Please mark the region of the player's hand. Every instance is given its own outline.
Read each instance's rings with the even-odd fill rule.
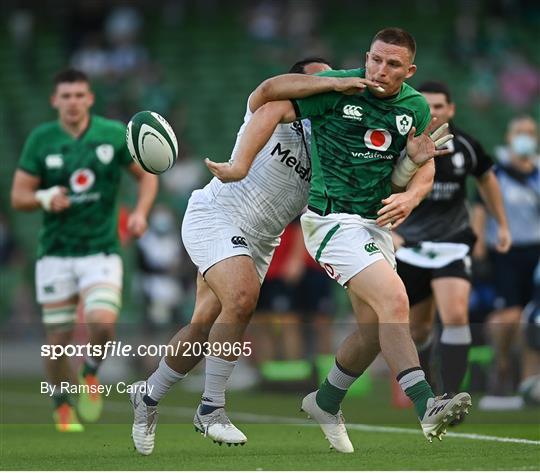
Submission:
[[[67,188],[63,187],[59,187],[59,192],[54,195],[51,199],[50,204],[50,212],[57,213],[63,212],[65,210],[70,207],[71,203],[69,198],[67,195]]]
[[[406,148],[408,157],[417,165],[421,165],[433,157],[444,155],[450,153],[450,149],[438,149],[455,136],[448,133],[448,122],[435,129],[437,119],[434,117],[424,132],[418,136],[415,136],[416,128],[412,127],[408,135]]]
[[[244,170],[240,169],[229,162],[225,163],[217,163],[210,160],[207,157],[204,162],[212,174],[219,179],[222,183],[234,182],[238,181],[242,179],[246,176],[246,172]]]
[[[136,238],[138,238],[142,236],[146,230],[148,226],[146,215],[142,213],[135,211],[129,215],[127,224],[127,228],[130,234]]]
[[[498,229],[498,236],[497,234],[498,239],[497,243],[495,247],[496,251],[500,253],[507,253],[511,247],[512,241],[511,235],[508,226],[499,226]]]
[[[369,86],[373,87],[375,89],[380,92],[384,92],[384,89],[377,83],[368,79],[356,77],[347,77],[343,78],[336,78],[335,83],[334,90],[347,95],[351,95],[362,92]]]
[[[406,191],[401,193],[392,194],[388,198],[381,200],[384,205],[378,212],[379,216],[376,221],[376,224],[381,227],[391,224],[391,228],[394,229],[398,227],[409,215],[418,204],[418,199],[415,193]]]

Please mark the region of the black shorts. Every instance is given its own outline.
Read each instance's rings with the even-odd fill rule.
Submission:
[[[280,278],[265,280],[261,288],[257,309],[263,311],[279,313],[290,312],[295,312],[302,316],[310,316],[317,313],[324,314],[333,315],[335,310],[332,288],[333,282],[324,272],[311,268],[307,268],[302,278],[297,285],[293,285],[286,283]]]
[[[398,274],[404,282],[408,296],[410,307],[423,301],[432,295],[431,281],[438,278],[453,277],[464,279],[470,282],[471,280],[470,259],[467,255],[465,258],[454,261],[447,265],[440,268],[424,268],[408,264],[397,259],[397,268]]]
[[[295,310],[294,303],[294,286],[286,283],[281,279],[275,278],[276,279],[265,280],[262,285],[256,310],[264,312],[283,313],[290,312]]]
[[[540,257],[540,245],[528,245],[526,246],[517,246],[513,247],[505,254],[501,254],[494,251],[489,251],[489,257],[493,267],[494,284],[497,295],[497,299],[495,303],[495,308],[500,309],[517,306],[524,307],[530,302],[533,296],[533,278],[535,269]]]

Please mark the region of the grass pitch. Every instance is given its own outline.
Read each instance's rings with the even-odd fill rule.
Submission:
[[[473,410],[466,423],[452,431],[452,435],[430,444],[423,437],[411,411],[390,408],[389,389],[386,383],[376,386],[376,392],[368,397],[346,399],[343,406],[355,452],[347,456],[331,451],[318,426],[306,421],[304,415],[297,411],[302,394],[285,395],[256,392],[230,393],[228,399],[230,418],[248,435],[248,443],[242,447],[220,446],[194,432],[191,420],[199,396],[175,388],[161,405],[154,453],[148,457],[141,456],[134,450],[130,436],[131,426],[131,408],[127,399],[116,394],[107,399],[105,415],[100,423],[86,426],[86,432],[78,434],[56,433],[51,422],[50,400],[39,394],[38,382],[3,382],[1,401],[1,469],[21,470],[321,470],[540,470],[540,410],[531,409],[510,413],[485,413]]]

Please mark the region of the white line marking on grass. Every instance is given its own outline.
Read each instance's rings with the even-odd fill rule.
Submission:
[[[284,424],[308,427],[319,427],[314,423],[302,423],[300,418],[237,412],[232,411],[227,413],[236,421],[257,423],[280,424]],[[491,436],[487,435],[471,433],[447,432],[446,437],[483,441],[506,443],[510,443],[540,446],[540,441],[520,438]],[[370,424],[347,424],[347,430],[353,430],[374,433],[398,433],[403,434],[424,435],[419,427],[416,429],[399,427],[368,425]],[[46,396],[10,391],[2,391],[2,398],[3,404],[20,405],[27,406],[30,404],[35,405],[36,401],[42,400]],[[171,417],[190,418],[194,415],[195,408],[164,406],[159,406],[160,413]],[[131,412],[131,407],[127,398],[125,403],[118,401],[107,401],[103,404],[107,411],[117,413],[121,410]],[[15,396],[7,402],[6,395],[10,395]],[[6,408],[2,405],[2,409]]]

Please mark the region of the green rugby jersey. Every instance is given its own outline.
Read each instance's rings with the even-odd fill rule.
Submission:
[[[117,253],[119,249],[117,229],[117,196],[121,175],[121,168],[133,162],[125,142],[126,126],[120,122],[93,115],[85,132],[78,138],[74,138],[63,129],[58,121],[46,123],[34,129],[25,143],[19,163],[20,169],[41,179],[40,188],[45,189],[58,185],[66,187],[71,201],[71,207],[60,213],[44,212],[43,225],[39,235],[38,258],[45,255],[66,256],[81,256],[99,253]]]
[[[412,126],[416,127],[417,135],[425,130],[430,120],[429,106],[423,96],[404,82],[398,95],[384,99],[377,98],[367,90],[360,94],[352,95],[330,92],[292,101],[298,118],[310,118],[312,130],[312,177],[308,205],[325,215],[332,212],[355,214],[371,219],[377,218],[377,212],[382,206],[381,200],[391,195],[391,175],[397,159],[406,146],[407,136]],[[364,77],[364,68],[344,71],[326,71],[318,75],[333,76],[353,76]]]

